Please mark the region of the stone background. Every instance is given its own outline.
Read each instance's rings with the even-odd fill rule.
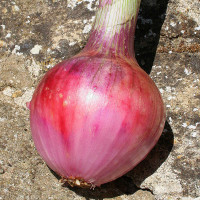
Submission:
[[[96,8],[98,3],[96,0],[0,0],[0,7],[0,199],[7,200],[60,200],[105,199],[126,200],[130,199],[137,200],[185,200],[200,199],[199,166],[200,98],[200,14],[200,0],[142,0],[137,26],[135,48],[138,62],[150,75],[156,83],[162,94],[167,109],[167,121],[162,135],[158,143],[146,159],[133,170],[119,179],[94,190],[71,188],[60,183],[57,176],[47,167],[36,151],[31,136],[29,122],[29,113],[24,104],[30,100],[36,86],[46,71],[60,61],[70,57],[80,51],[86,43],[94,18]]]

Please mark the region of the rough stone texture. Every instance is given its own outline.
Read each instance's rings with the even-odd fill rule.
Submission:
[[[200,0],[142,0],[141,10],[139,15],[135,41],[136,57],[140,65],[148,72],[156,83],[161,92],[166,105],[167,121],[162,135],[158,143],[145,160],[129,173],[119,179],[94,190],[71,188],[60,183],[58,178],[45,164],[36,151],[31,136],[29,122],[29,113],[24,104],[30,100],[35,87],[46,71],[56,63],[77,53],[84,47],[93,21],[98,1],[92,0],[0,0],[0,7],[0,199],[7,200],[15,199],[20,200],[44,200],[48,199],[59,200],[82,199],[151,200],[181,200],[200,200],[199,163],[200,101],[200,80]]]

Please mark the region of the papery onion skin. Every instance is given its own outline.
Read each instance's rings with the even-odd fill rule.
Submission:
[[[61,176],[69,180],[82,180],[90,185],[99,186],[115,179],[121,176],[130,170],[146,157],[146,156],[155,145],[161,135],[165,121],[165,110],[161,96],[155,84],[149,76],[140,68],[132,54],[131,48],[123,48],[123,52],[118,48],[110,49],[109,53],[105,54],[100,51],[98,45],[91,48],[94,42],[89,42],[81,53],[68,60],[58,64],[47,73],[38,86],[29,105],[32,136],[38,151],[49,167]],[[118,37],[124,36],[127,31],[123,31]],[[106,4],[103,0],[101,5]]]

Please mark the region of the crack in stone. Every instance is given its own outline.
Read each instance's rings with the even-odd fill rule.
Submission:
[[[139,190],[146,191],[150,192],[153,196],[154,195],[153,191],[151,189],[147,188],[139,188]]]

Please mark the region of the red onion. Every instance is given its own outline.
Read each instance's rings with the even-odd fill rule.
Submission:
[[[165,112],[162,99],[158,89],[151,79],[139,66],[134,56],[133,44],[136,21],[140,3],[140,0],[100,0],[99,9],[96,16],[96,20],[88,42],[84,49],[77,55],[68,60],[62,62],[58,64],[47,73],[37,88],[29,105],[32,136],[37,150],[49,167],[62,177],[73,186],[77,185],[82,187],[87,186],[99,186],[104,183],[111,181],[123,175],[144,159],[157,142],[163,130],[165,119]]]

